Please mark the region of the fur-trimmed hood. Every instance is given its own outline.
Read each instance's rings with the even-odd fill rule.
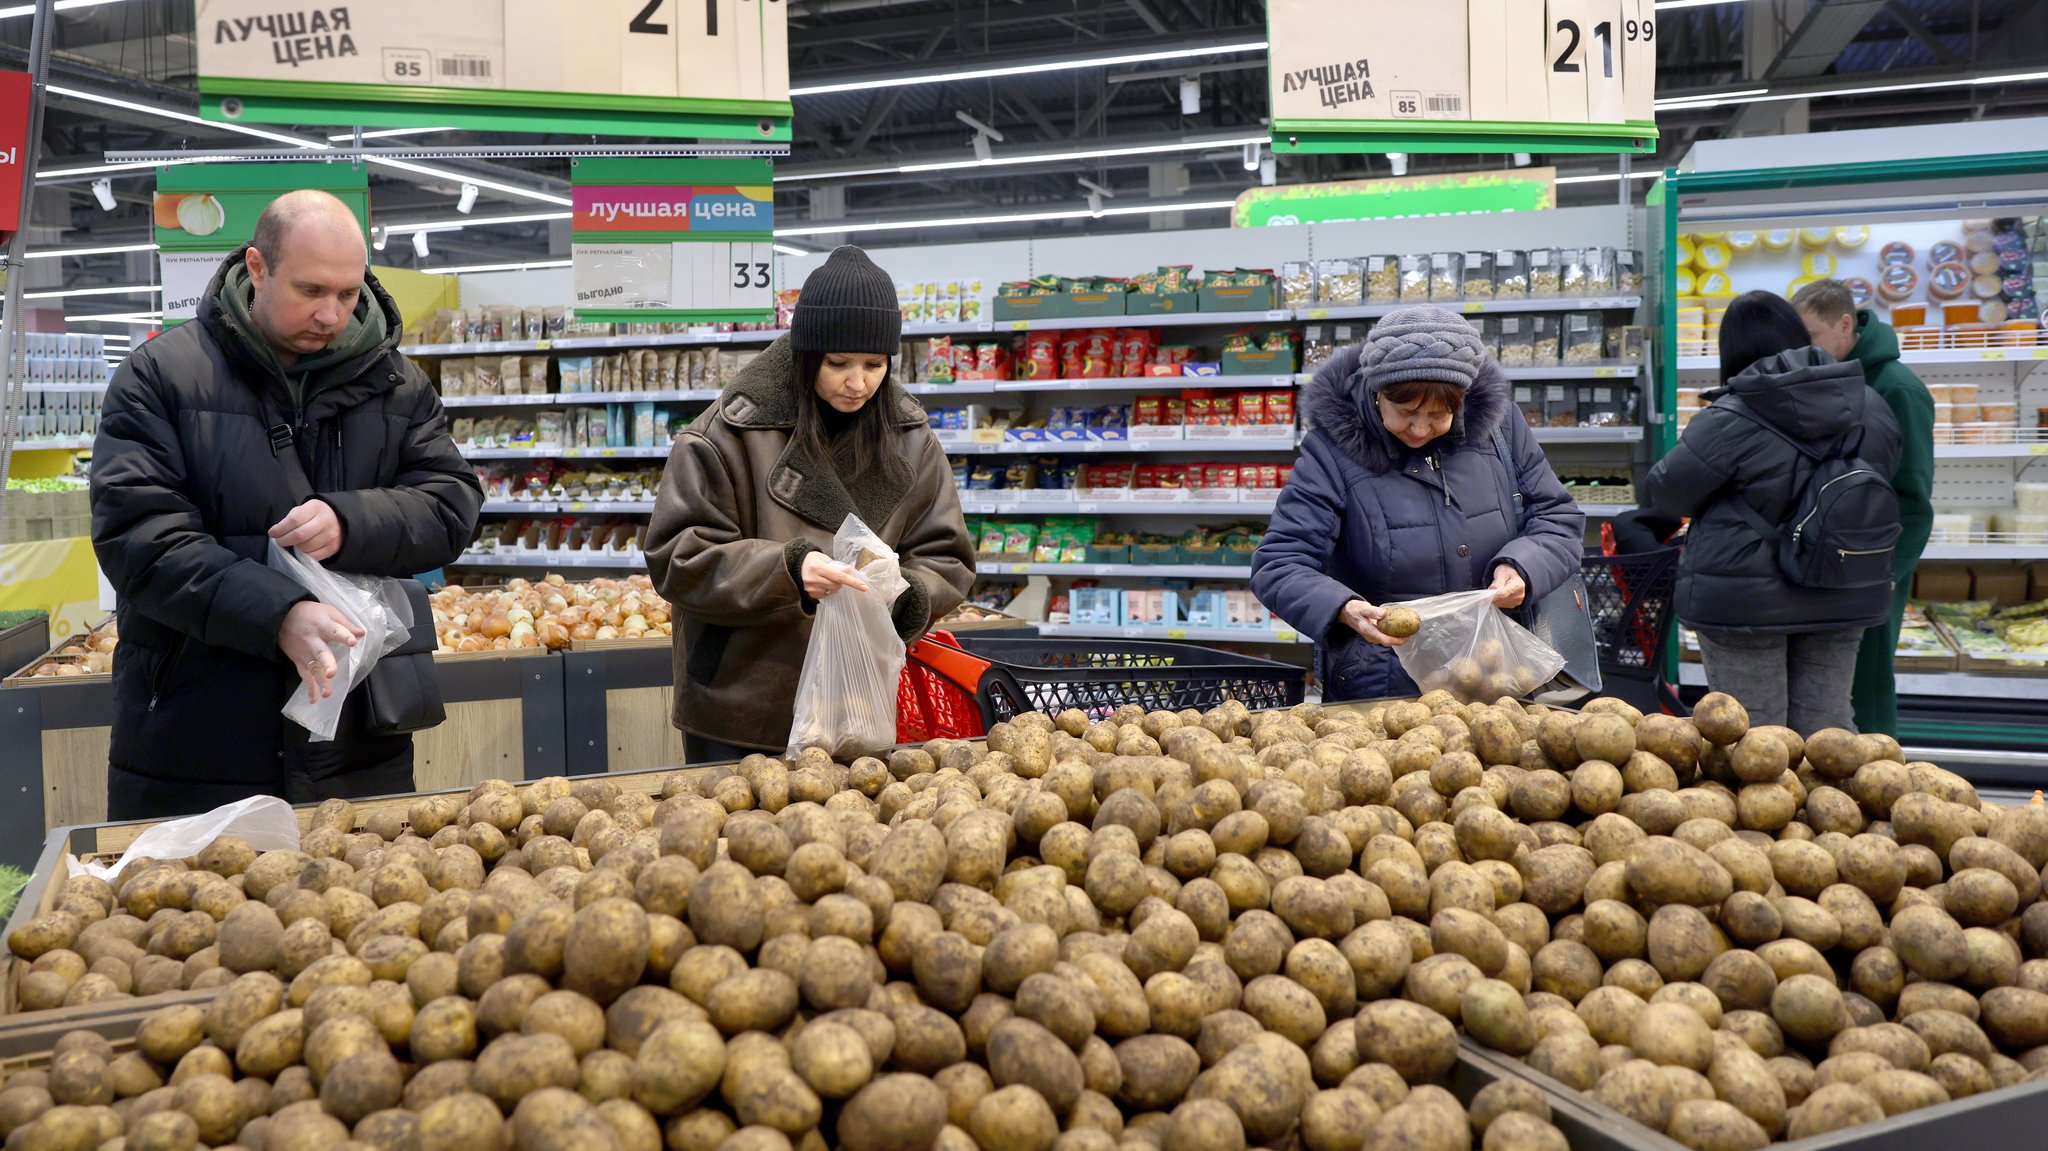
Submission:
[[[1369,388],[1360,364],[1362,346],[1355,344],[1345,347],[1319,369],[1302,394],[1303,407],[1315,427],[1331,439],[1341,452],[1371,473],[1384,474],[1413,451],[1386,431],[1372,400],[1378,389]],[[1509,381],[1497,362],[1489,355],[1473,383],[1466,389],[1464,405],[1446,438],[1456,445],[1487,440],[1512,408]]]

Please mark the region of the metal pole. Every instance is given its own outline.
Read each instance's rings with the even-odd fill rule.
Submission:
[[[29,67],[32,80],[29,122],[21,157],[21,218],[6,251],[7,280],[4,311],[0,311],[0,348],[5,350],[4,362],[0,362],[0,395],[4,395],[4,415],[0,415],[0,515],[4,515],[6,496],[5,477],[10,474],[14,445],[18,438],[26,388],[25,340],[21,331],[27,234],[33,213],[34,177],[38,163],[46,97],[44,92],[53,40],[53,0],[36,0],[29,53]]]
[[[1620,163],[1620,172],[1618,202],[1621,207],[1626,208],[1632,204],[1631,181],[1632,160],[1629,153],[1623,152],[1619,155]]]

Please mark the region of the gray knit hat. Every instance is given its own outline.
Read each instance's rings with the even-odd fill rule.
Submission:
[[[790,335],[792,350],[801,353],[863,353],[894,356],[899,350],[902,318],[892,280],[859,247],[849,245],[839,247],[804,281],[794,312]]]
[[[1463,389],[1473,384],[1487,356],[1477,330],[1458,314],[1436,307],[1425,305],[1398,309],[1388,314],[1370,330],[1360,358],[1370,392],[1375,393],[1390,385],[1406,381],[1422,380],[1449,383]]]

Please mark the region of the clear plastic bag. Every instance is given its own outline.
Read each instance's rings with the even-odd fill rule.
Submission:
[[[866,593],[846,587],[819,602],[797,688],[787,754],[792,758],[810,746],[824,749],[841,762],[888,748],[896,742],[898,689],[906,651],[891,619],[891,606],[907,587],[896,553],[856,516],[848,515],[833,540],[832,558],[855,568],[868,586]]]
[[[300,829],[292,809],[282,798],[260,794],[224,805],[202,814],[165,821],[143,832],[112,865],[71,860],[71,871],[108,880],[134,859],[145,858],[160,860],[183,859],[195,855],[223,835],[235,835],[260,852],[271,850],[297,850],[300,845]]]
[[[1424,692],[1445,689],[1464,702],[1491,702],[1503,696],[1520,698],[1535,691],[1554,678],[1566,665],[1563,656],[1493,606],[1491,590],[1480,589],[1394,604],[1416,611],[1423,623],[1419,632],[1394,650],[1404,670]]]
[[[293,548],[289,553],[272,541],[269,545],[269,566],[291,577],[324,604],[344,615],[365,632],[353,647],[329,644],[338,668],[333,691],[325,698],[311,703],[296,686],[281,713],[307,729],[313,742],[332,741],[347,694],[365,681],[377,661],[406,642],[415,621],[405,593],[396,579],[330,571]]]

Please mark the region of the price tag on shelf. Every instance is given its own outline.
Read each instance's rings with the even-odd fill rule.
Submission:
[[[2031,456],[2039,456],[2048,455],[2048,443],[2028,445],[2028,454]]]
[[[597,454],[603,457],[617,457],[620,453],[620,449],[607,447],[598,450]]]
[[[1619,374],[1617,369],[1613,367],[1601,367],[1594,370],[1594,378],[1607,379],[1616,378]]]
[[[1313,320],[1326,320],[1330,318],[1330,314],[1328,308],[1313,308],[1308,311],[1308,319]]]
[[[1463,303],[1461,310],[1464,314],[1483,314],[1486,310],[1486,305],[1482,302],[1474,301]]]
[[[1984,349],[1981,353],[1981,359],[1987,361],[2003,361],[2007,359],[2007,353],[2005,349]]]
[[[1299,638],[1298,634],[1291,630],[1280,630],[1275,633],[1277,639],[1282,642],[1296,642]]]
[[[2048,347],[2031,349],[2031,358],[2038,360],[2048,360]]]
[[[548,340],[537,340],[534,345],[536,351],[549,351],[552,347],[552,341]]]
[[[1003,565],[1003,569],[1007,574],[1018,575],[1023,575],[1028,574],[1030,565],[1025,563],[1014,563]]]
[[[1284,322],[1292,319],[1293,315],[1291,311],[1283,309],[1278,310],[1270,310],[1265,313],[1265,320],[1273,322]]]
[[[1012,320],[1009,325],[1009,330],[1015,332],[1021,332],[1028,331],[1030,326],[1030,322],[1026,320]]]
[[[1184,640],[1188,637],[1185,629],[1175,628],[1169,628],[1165,634],[1167,639],[1172,640]]]

